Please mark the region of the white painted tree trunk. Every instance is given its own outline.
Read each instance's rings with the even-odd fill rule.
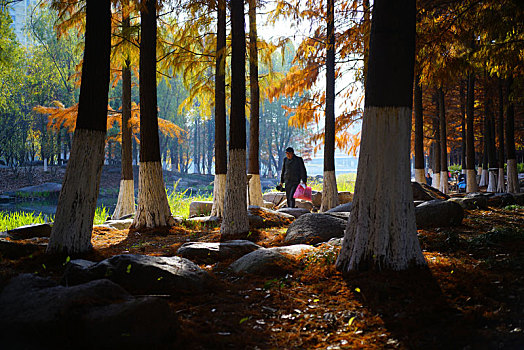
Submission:
[[[138,204],[136,214],[131,227],[135,229],[161,227],[174,225],[175,221],[171,214],[170,208],[168,202],[163,177],[161,161],[152,161],[150,162],[140,162],[139,169],[139,181]]]
[[[476,173],[474,169],[466,169],[466,183],[467,181],[466,188],[466,192],[469,193],[473,193],[478,191],[478,187],[476,177]]]
[[[464,168],[461,169],[461,174],[465,175],[466,173],[466,169]]]
[[[225,196],[226,182],[226,174],[216,174],[214,179],[213,200],[213,204],[211,214],[211,216],[223,217],[224,205]]]
[[[497,182],[495,171],[489,171],[489,179],[488,183],[487,192],[496,192],[496,188]]]
[[[43,167],[43,171],[46,172],[48,171],[47,158],[44,158]]]
[[[323,171],[323,179],[322,200],[320,210],[320,212],[324,212],[335,207],[339,205],[338,192],[335,171]]]
[[[47,249],[48,253],[65,253],[69,254],[85,252],[92,248],[91,237],[102,168],[104,159],[104,152],[106,131],[76,129],[71,152],[71,157],[67,165],[66,172],[59,199],[52,231]]]
[[[134,183],[134,180],[121,180],[120,183],[119,193],[116,207],[114,212],[111,219],[116,220],[124,216],[135,213]]]
[[[415,169],[415,181],[419,183],[424,184],[426,183],[425,173],[425,169]]]
[[[432,186],[433,187],[437,189],[440,187],[440,177],[441,179],[440,173],[433,173]]]
[[[498,171],[498,175],[497,190],[496,192],[500,193],[505,192],[505,181],[504,168],[499,168]]]
[[[248,189],[249,187],[249,192],[248,196],[249,200],[249,205],[263,207],[262,189],[260,179],[260,175],[258,174],[250,174],[249,184]]]
[[[445,171],[441,171],[440,176],[440,178],[439,191],[445,194],[448,194],[449,192],[448,179],[448,173]]]
[[[508,159],[507,162],[507,179],[508,187],[507,192],[510,193],[519,193],[520,191],[519,181],[518,180],[517,163],[516,159]]]
[[[489,178],[488,170],[482,168],[481,173],[480,181],[479,183],[479,187],[487,186],[488,184],[488,176]]]
[[[220,230],[222,236],[237,236],[249,233],[249,225],[247,211],[247,194],[246,187],[247,183],[246,168],[246,153],[245,149],[234,149],[229,152],[228,170],[226,180],[226,186],[223,217]]]
[[[362,269],[383,269],[402,270],[414,266],[425,266],[426,264],[418,241],[410,176],[410,156],[411,107],[366,107],[362,130],[362,141],[360,152],[356,185],[351,215],[345,234],[341,251],[337,260],[337,268],[343,272]]]

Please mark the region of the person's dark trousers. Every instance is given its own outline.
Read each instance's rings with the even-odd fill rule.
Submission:
[[[300,183],[287,183],[286,182],[285,187],[287,202],[287,207],[292,208],[296,207],[295,206],[295,200],[293,197],[294,194],[299,184]]]

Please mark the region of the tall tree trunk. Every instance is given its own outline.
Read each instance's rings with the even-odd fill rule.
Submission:
[[[156,13],[156,0],[144,0],[140,9],[141,18],[140,67],[139,85],[140,91],[140,158],[138,204],[137,212],[131,227],[136,229],[166,226],[174,224],[167,198],[163,177],[159,143],[158,122],[156,68],[156,48],[157,36]]]
[[[433,187],[438,189],[440,187],[441,167],[441,150],[440,127],[440,102],[438,98],[438,94],[434,95],[434,99],[436,106],[436,114],[433,120],[434,142],[434,170],[432,184]]]
[[[488,169],[489,173],[488,184],[487,192],[496,192],[496,174],[494,169],[497,167],[496,155],[495,138],[495,127],[493,110],[492,95],[492,86],[491,81],[488,77],[486,80],[485,95],[485,116],[487,120],[486,124],[487,128],[486,136],[488,163]]]
[[[99,188],[101,174],[104,158],[109,82],[111,22],[110,0],[86,0],[86,26],[84,54],[78,112],[72,149],[57,207],[55,220],[47,249],[47,253],[64,253],[69,254],[85,252],[92,248],[91,241],[92,228]]]
[[[499,77],[498,83],[499,111],[497,131],[498,145],[498,175],[497,192],[504,192],[505,190],[504,162],[504,104],[503,81]]]
[[[417,74],[415,81],[414,98],[415,129],[414,136],[415,172],[415,180],[420,183],[425,183],[426,181],[425,175],[424,152],[424,148],[423,143],[424,139],[423,130],[423,111],[422,92],[422,88],[420,84],[420,78]]]
[[[178,172],[180,171],[179,164],[179,148],[178,139],[179,138],[175,137],[172,142],[171,153],[170,151],[171,157],[171,162],[172,166],[171,171]]]
[[[249,157],[248,174],[252,176],[249,177],[249,205],[263,206],[262,189],[260,179],[260,166],[259,155],[260,151],[259,140],[259,93],[258,70],[257,34],[256,21],[256,0],[249,0],[249,37],[250,41],[249,52],[250,83],[251,109],[249,147]]]
[[[208,127],[207,138],[208,139],[207,146],[208,144],[207,153],[208,154],[207,161],[207,174],[212,174],[213,157],[214,141],[214,120],[210,118],[207,123],[208,123]]]
[[[479,185],[479,187],[483,187],[488,185],[488,132],[489,128],[488,123],[488,118],[484,112],[483,121],[483,126],[482,147],[483,151],[482,156],[482,167]]]
[[[334,25],[334,0],[327,0],[327,31],[326,76],[326,95],[324,153],[323,185],[321,206],[319,211],[323,212],[335,207],[339,204],[335,170],[335,77],[335,48]]]
[[[337,260],[337,268],[345,274],[353,270],[381,269],[403,270],[413,266],[426,266],[425,260],[418,242],[410,177],[410,141],[412,113],[415,42],[415,20],[416,8],[414,0],[391,1],[387,0],[376,0],[374,3],[370,44],[369,68],[365,96],[365,105],[362,129],[362,137],[353,206],[340,253]]]
[[[467,130],[466,139],[466,193],[478,192],[475,167],[474,122],[475,82],[475,77],[473,72],[468,74],[466,105],[466,132]]]
[[[128,53],[122,68],[122,108],[121,131],[122,135],[121,160],[121,176],[119,193],[116,208],[111,218],[117,219],[135,212],[134,183],[133,179],[132,158],[132,132],[129,126],[129,121],[131,117],[131,93],[132,89],[130,61],[130,58]],[[130,41],[129,0],[125,0],[122,4],[123,21],[122,26],[123,35],[125,40]]]
[[[193,142],[194,148],[194,173],[200,174],[200,150],[199,129],[199,121],[198,116],[195,120],[194,138]]]
[[[506,129],[506,134],[505,141],[506,139],[507,159],[507,193],[519,193],[520,189],[518,177],[516,153],[515,148],[514,123],[514,105],[511,94],[513,90],[513,78],[511,77],[507,79],[507,99],[506,122],[505,131]]]
[[[465,81],[461,80],[460,85],[460,102],[461,124],[461,158],[462,174],[466,174],[466,102],[464,82]]]
[[[246,169],[246,128],[245,105],[246,96],[245,85],[245,60],[246,52],[244,6],[243,0],[231,0],[230,4],[231,8],[232,55],[231,62],[231,70],[232,74],[231,89],[230,135],[228,169],[226,183],[226,193],[224,205],[224,213],[220,230],[222,237],[243,236],[249,232],[246,191],[247,182]]]
[[[437,93],[439,102],[438,104],[439,108],[440,124],[440,155],[441,162],[440,171],[440,182],[439,189],[442,193],[446,194],[449,192],[448,187],[448,164],[447,157],[448,159],[447,146],[447,126],[445,110],[445,98],[444,93],[441,86]]]
[[[227,167],[227,152],[226,129],[225,71],[226,51],[226,0],[217,0],[217,41],[216,58],[215,91],[215,174],[213,196],[213,203],[211,215],[221,217],[223,216],[225,194]]]

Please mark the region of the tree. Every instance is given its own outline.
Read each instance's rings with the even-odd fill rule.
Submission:
[[[230,4],[231,8],[232,53],[231,64],[232,75],[231,90],[231,108],[229,136],[230,134],[228,169],[226,181],[226,193],[224,205],[224,214],[220,230],[222,237],[238,235],[245,235],[249,230],[249,225],[247,213],[246,188],[247,184],[246,169],[246,136],[245,101],[246,97],[245,84],[245,62],[246,48],[244,27],[245,25],[243,0],[231,0]]]
[[[249,179],[249,205],[263,206],[262,191],[260,180],[260,172],[259,155],[260,151],[259,140],[259,129],[260,125],[259,116],[260,102],[259,104],[260,97],[258,77],[258,55],[256,17],[256,0],[249,0],[249,58],[250,86],[251,112],[250,116],[249,159],[248,169]]]
[[[226,93],[225,89],[226,47],[226,0],[217,0],[217,32],[215,89],[215,174],[213,198],[213,203],[211,215],[222,217],[224,208],[225,191],[226,185],[227,163],[226,118]]]
[[[414,141],[415,167],[415,180],[420,183],[426,183],[425,174],[424,149],[423,117],[423,112],[422,89],[419,76],[417,75],[415,80],[414,95],[414,116],[415,120]]]
[[[442,193],[447,194],[448,192],[448,164],[447,157],[448,159],[447,146],[447,126],[446,119],[445,96],[441,86],[437,91],[438,106],[439,110],[440,132],[440,159],[441,163],[440,168],[440,180],[439,189]]]
[[[515,149],[514,120],[514,105],[512,93],[513,93],[514,85],[513,78],[511,77],[507,79],[507,96],[506,123],[505,127],[506,135],[505,135],[507,154],[507,193],[519,193],[520,189],[518,177],[516,155]]]
[[[91,234],[97,199],[104,154],[109,83],[111,23],[110,0],[87,0],[86,11],[86,23],[85,44],[78,112],[72,149],[57,207],[55,220],[47,249],[47,253],[80,253],[91,249]]]
[[[138,208],[131,227],[137,229],[148,227],[155,227],[168,226],[175,223],[171,213],[167,199],[163,178],[158,132],[156,62],[157,27],[156,22],[156,0],[145,0],[140,9],[141,23],[140,58],[140,74],[139,78],[140,92],[140,154],[139,177]]]
[[[468,74],[466,100],[466,192],[469,193],[475,192],[478,190],[475,167],[475,156],[474,133],[474,118],[475,86],[475,77],[473,71]]]
[[[503,80],[499,78],[498,81],[498,90],[499,110],[497,131],[498,145],[498,176],[497,189],[496,191],[500,193],[505,191],[505,186],[504,163],[504,101],[503,84]]]
[[[326,50],[327,54],[326,61],[326,92],[325,123],[324,148],[324,163],[323,178],[322,201],[320,211],[326,211],[333,208],[339,204],[335,170],[335,81],[335,48],[334,25],[334,0],[327,0],[327,33]]]
[[[121,167],[121,178],[118,198],[116,208],[111,218],[118,219],[124,216],[135,212],[134,183],[133,179],[132,156],[132,132],[129,123],[131,116],[131,66],[131,61],[129,51],[124,58],[122,69],[122,108],[121,131],[122,136]],[[122,4],[122,36],[128,43],[130,40],[130,29],[129,6],[129,0],[125,0]]]
[[[346,230],[341,251],[337,260],[337,268],[346,274],[354,270],[381,269],[404,270],[411,266],[422,266],[426,265],[417,237],[413,200],[410,179],[410,136],[412,112],[415,44],[415,16],[416,8],[414,0],[405,0],[392,2],[387,0],[376,0],[373,7],[368,73],[366,80],[365,105],[362,129],[362,136],[355,192],[351,217]]]

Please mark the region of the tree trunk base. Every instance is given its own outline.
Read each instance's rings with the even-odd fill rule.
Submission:
[[[226,184],[223,219],[221,224],[220,231],[222,237],[226,236],[239,237],[249,232],[249,224],[247,212],[247,196],[246,153],[245,149],[234,149],[229,152],[228,172],[226,179]]]
[[[433,176],[432,183],[432,187],[439,189],[440,185],[441,178],[440,173],[439,171],[438,173],[434,173]]]
[[[120,183],[119,193],[116,207],[114,212],[111,217],[114,221],[124,216],[135,213],[134,183],[134,180],[121,180]]]
[[[339,205],[338,192],[337,184],[336,179],[336,175],[334,170],[330,171],[323,171],[323,179],[322,200],[320,210],[320,212],[324,212],[335,207]]]
[[[262,186],[261,188],[260,175],[258,174],[249,174],[250,176],[248,188],[249,190],[249,205],[263,207]]]
[[[353,206],[336,266],[343,274],[356,270],[404,270],[413,266],[427,266],[418,241],[410,176],[410,150],[411,108],[403,107],[365,107],[362,137]]]
[[[481,174],[479,185],[479,187],[487,186],[488,184],[488,176],[489,178],[488,170],[486,169],[482,169]]]
[[[216,174],[214,179],[213,200],[213,204],[211,214],[212,216],[223,217],[224,207],[225,194],[226,184],[226,174]]]
[[[440,176],[440,182],[439,189],[442,193],[447,194],[449,193],[448,179],[448,175],[447,171],[441,171]]]
[[[496,175],[494,171],[490,171],[489,174],[489,179],[488,183],[487,192],[496,192],[496,186],[497,182]]]
[[[517,163],[516,159],[508,159],[507,162],[507,179],[508,187],[507,192],[510,193],[520,193],[520,188],[518,178]]]
[[[466,169],[466,183],[467,181],[466,188],[466,192],[469,193],[477,192],[478,191],[478,187],[476,177],[476,173],[474,169]]]
[[[51,235],[47,249],[47,253],[63,253],[70,254],[86,252],[92,248],[91,239],[92,230],[104,157],[104,152],[106,132],[82,129],[76,129],[64,180],[58,203]]]
[[[175,222],[171,214],[167,198],[166,191],[163,179],[162,167],[159,161],[151,162],[140,162],[139,169],[139,184],[138,205],[135,218],[130,228],[136,229],[172,226]]]
[[[505,192],[505,183],[504,168],[499,168],[498,171],[497,193],[501,193]]]
[[[415,181],[419,183],[424,184],[426,183],[425,173],[425,169],[415,169]]]

